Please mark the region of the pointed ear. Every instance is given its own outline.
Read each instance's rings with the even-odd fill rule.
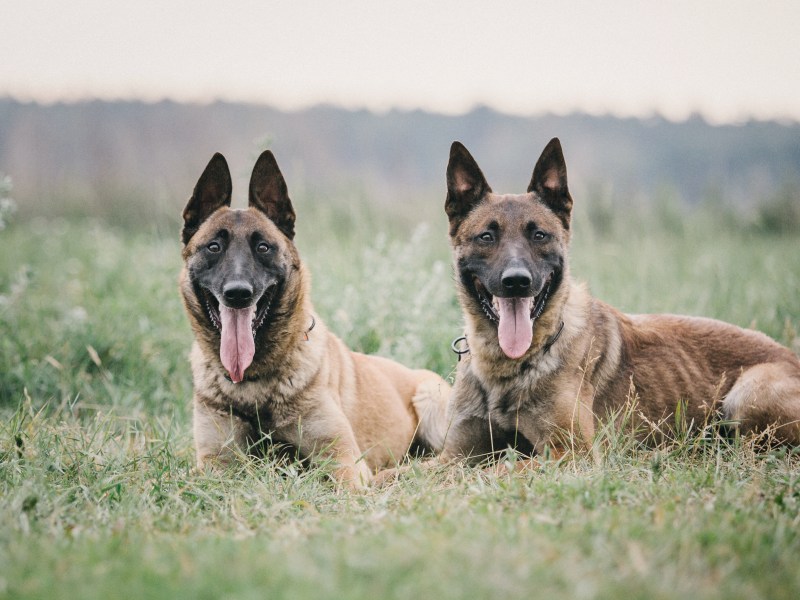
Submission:
[[[182,241],[185,246],[202,224],[210,215],[222,206],[230,206],[232,189],[232,182],[229,169],[225,158],[220,154],[216,152],[206,167],[195,186],[194,191],[183,212],[184,226],[182,232]]]
[[[260,210],[291,240],[295,236],[294,226],[296,216],[288,195],[287,186],[272,152],[268,150],[262,153],[255,164],[251,177],[249,191],[249,206]]]
[[[475,206],[481,202],[486,194],[492,191],[477,163],[465,147],[460,142],[456,141],[451,145],[450,156],[446,174],[447,184],[447,196],[445,204],[445,210],[450,222],[450,236],[454,235],[463,220]]]
[[[531,181],[528,187],[528,192],[536,193],[541,199],[562,221],[568,230],[573,202],[568,189],[566,165],[559,139],[554,137],[544,149],[534,169]]]

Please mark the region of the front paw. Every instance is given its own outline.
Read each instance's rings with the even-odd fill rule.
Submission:
[[[234,462],[234,458],[230,452],[216,454],[206,454],[197,456],[195,470],[200,473],[219,475],[228,470]]]
[[[486,467],[484,467],[483,472],[488,475],[496,477],[500,477],[537,470],[542,467],[542,463],[535,457],[523,459],[507,459],[501,460]]]
[[[420,462],[417,461],[392,468],[383,469],[374,475],[372,481],[372,486],[378,488],[390,485],[405,477],[410,473],[414,473],[418,474],[440,467],[446,467],[447,461],[442,461],[438,458],[434,457]]]
[[[409,465],[405,465],[400,467],[383,469],[375,474],[372,479],[372,486],[376,488],[381,488],[393,484],[405,473],[412,467]]]
[[[342,466],[335,471],[334,476],[338,486],[342,487],[351,491],[363,492],[367,490],[373,478],[372,472],[365,462],[359,461],[357,464]]]

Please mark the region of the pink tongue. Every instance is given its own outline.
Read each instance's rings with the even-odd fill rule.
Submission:
[[[245,369],[251,364],[255,351],[255,347],[252,329],[252,322],[255,315],[255,305],[248,308],[235,309],[220,305],[221,327],[221,336],[220,357],[223,365],[230,375],[231,379],[234,383],[242,382]]]
[[[530,317],[530,298],[497,298],[500,318],[498,329],[498,339],[502,350],[509,358],[516,359],[524,355],[531,345],[532,339],[532,321]]]

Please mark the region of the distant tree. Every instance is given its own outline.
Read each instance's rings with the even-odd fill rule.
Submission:
[[[10,195],[13,187],[10,177],[1,173],[0,174],[0,230],[4,230],[9,221],[10,216],[16,211],[16,204]]]
[[[780,234],[800,232],[800,187],[796,184],[785,184],[778,193],[758,206],[757,213],[758,218],[757,225],[760,229],[768,233]]]

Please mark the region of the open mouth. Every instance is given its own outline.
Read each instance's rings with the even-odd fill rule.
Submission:
[[[543,312],[548,299],[553,277],[552,272],[548,277],[542,290],[538,295],[533,297],[504,299],[491,295],[477,277],[473,277],[474,288],[480,305],[487,318],[496,324],[500,323],[500,308],[501,302],[511,300],[517,300],[527,302],[529,306],[530,321],[535,321]]]
[[[255,306],[254,315],[252,319],[251,326],[252,333],[254,337],[259,329],[266,323],[277,286],[273,285],[265,291]],[[220,311],[220,303],[217,297],[209,289],[202,289],[205,308],[212,325],[218,330],[222,331],[222,319]],[[234,310],[249,310],[249,307],[244,309],[231,309]]]
[[[481,308],[488,319],[498,327],[498,341],[502,350],[509,358],[516,359],[522,357],[528,350],[532,342],[533,326],[536,319],[540,317],[544,310],[548,299],[554,275],[551,272],[538,295],[529,297],[502,297],[492,296],[477,277],[473,277],[474,289]]]
[[[208,314],[213,326],[220,331],[220,359],[232,382],[239,383],[244,379],[244,372],[251,365],[255,352],[255,338],[258,331],[267,322],[272,302],[275,297],[277,286],[273,285],[264,293],[256,304],[241,308],[233,308],[219,302],[218,298],[208,290],[203,290],[205,305]]]

